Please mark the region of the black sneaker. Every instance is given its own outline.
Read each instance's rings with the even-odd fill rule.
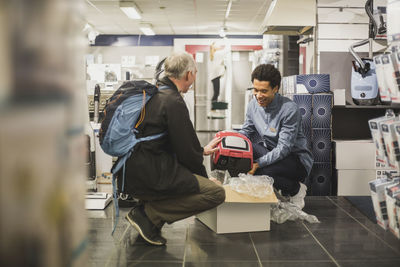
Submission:
[[[135,207],[140,205],[140,201],[137,199],[136,199],[129,194],[125,194],[121,193],[118,196],[118,203],[119,207],[125,208],[130,207]]]
[[[142,206],[138,206],[131,210],[126,216],[126,218],[130,223],[139,233],[143,238],[144,240],[153,245],[161,246],[166,244],[167,240],[161,236],[161,229],[157,228],[149,219],[145,213]]]

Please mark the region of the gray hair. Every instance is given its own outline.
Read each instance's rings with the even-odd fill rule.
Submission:
[[[174,52],[165,60],[164,67],[165,76],[180,79],[189,71],[191,72],[195,72],[196,70],[196,64],[193,58],[189,53],[185,52]]]

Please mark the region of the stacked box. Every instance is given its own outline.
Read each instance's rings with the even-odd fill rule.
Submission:
[[[312,128],[331,128],[331,120],[332,98],[332,94],[315,94],[314,96],[313,94],[312,105],[313,107],[312,112],[313,116],[312,117]]]
[[[398,82],[396,78],[396,71],[398,75],[398,72],[396,62],[397,59],[395,54],[385,54],[381,56],[382,64],[385,76],[386,83],[389,89],[392,102],[393,103],[400,103],[400,93],[399,86]]]
[[[331,163],[326,162],[328,163],[314,163],[311,174],[310,181],[311,193],[315,196],[323,196],[331,193],[332,187],[332,168]]]
[[[398,224],[396,208],[396,196],[400,196],[400,183],[396,183],[387,187],[386,188],[386,202],[388,218],[388,226],[390,231],[398,238],[400,238],[399,224]]]
[[[399,169],[400,153],[400,151],[398,141],[398,137],[396,133],[396,132],[400,131],[400,121],[390,120],[382,123],[381,122],[381,126],[382,136],[384,141],[385,147],[384,151],[385,151],[386,160],[389,166],[389,167]]]
[[[296,93],[310,93],[314,94],[319,93],[325,93],[330,92],[330,75],[328,74],[306,74],[304,75],[297,75],[296,78]]]
[[[327,128],[329,129],[312,129],[312,152],[314,156],[314,162],[324,163],[325,162],[331,162],[331,129]]]
[[[388,164],[385,151],[385,146],[384,141],[381,130],[381,124],[388,121],[398,120],[398,118],[396,117],[390,117],[382,116],[384,117],[379,117],[368,121],[369,125],[369,126],[373,140],[376,146],[376,153],[377,161],[383,163]]]
[[[291,75],[293,76],[287,76],[282,78],[281,85],[282,96],[283,95],[291,95],[296,93],[296,75]]]
[[[400,229],[400,194],[395,196],[396,201],[395,204],[395,215],[399,229]]]
[[[386,82],[384,69],[381,58],[382,55],[378,55],[374,57],[373,57],[376,68],[376,71],[378,86],[381,102],[391,102],[391,98],[390,91]]]
[[[312,95],[310,94],[295,94],[297,95],[293,95],[293,101],[298,105],[300,113],[302,117],[302,129],[307,141],[310,149],[311,147],[311,131],[312,103]]]
[[[331,159],[332,161],[331,152],[332,137],[331,122],[331,115],[333,100],[333,95],[324,93],[312,94],[312,118],[311,122],[312,142],[312,151],[314,158],[314,162],[313,171],[311,175],[311,195],[331,195],[332,189],[332,172]],[[317,92],[324,92],[329,91],[329,75],[319,75],[315,80],[319,83],[319,87],[315,86],[314,91]],[[313,84],[313,79],[309,79],[309,84]]]
[[[331,114],[333,95],[325,93],[316,93],[314,94],[307,93],[303,94],[294,94],[292,97],[293,101],[298,105],[300,113],[302,117],[302,130],[308,141],[309,147],[313,154],[314,158],[314,166],[310,176],[306,181],[306,184],[309,189],[309,195],[330,195],[332,186],[331,148]],[[306,92],[326,92],[326,86],[329,86],[329,75],[316,76],[314,75],[297,75],[298,83],[308,87],[314,87],[314,89],[307,88]],[[299,86],[297,92],[302,92],[301,86]],[[323,171],[324,175],[322,177],[320,172]],[[313,77],[321,77],[316,80]]]
[[[376,217],[377,222],[382,228],[386,230],[388,227],[388,218],[386,202],[385,191],[386,187],[395,184],[399,182],[399,179],[392,179],[394,180],[383,178],[385,179],[379,179],[373,180],[369,183],[371,191],[371,196]]]

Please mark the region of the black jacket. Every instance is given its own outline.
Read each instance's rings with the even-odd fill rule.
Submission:
[[[126,171],[125,192],[135,196],[146,195],[170,195],[196,193],[199,192],[199,188],[198,183],[193,173],[206,177],[207,175],[203,162],[203,151],[189,117],[189,113],[186,105],[176,86],[166,77],[161,82],[171,88],[161,90],[148,101],[145,110],[145,118],[138,128],[139,132],[136,137],[140,137],[157,134],[163,132],[167,132],[167,135],[159,139],[138,143],[135,147],[133,153],[126,163]]]

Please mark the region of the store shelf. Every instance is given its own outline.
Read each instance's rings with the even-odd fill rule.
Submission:
[[[345,109],[400,109],[400,104],[394,104],[390,105],[378,105],[372,106],[354,105],[336,106],[334,106],[334,108]]]

